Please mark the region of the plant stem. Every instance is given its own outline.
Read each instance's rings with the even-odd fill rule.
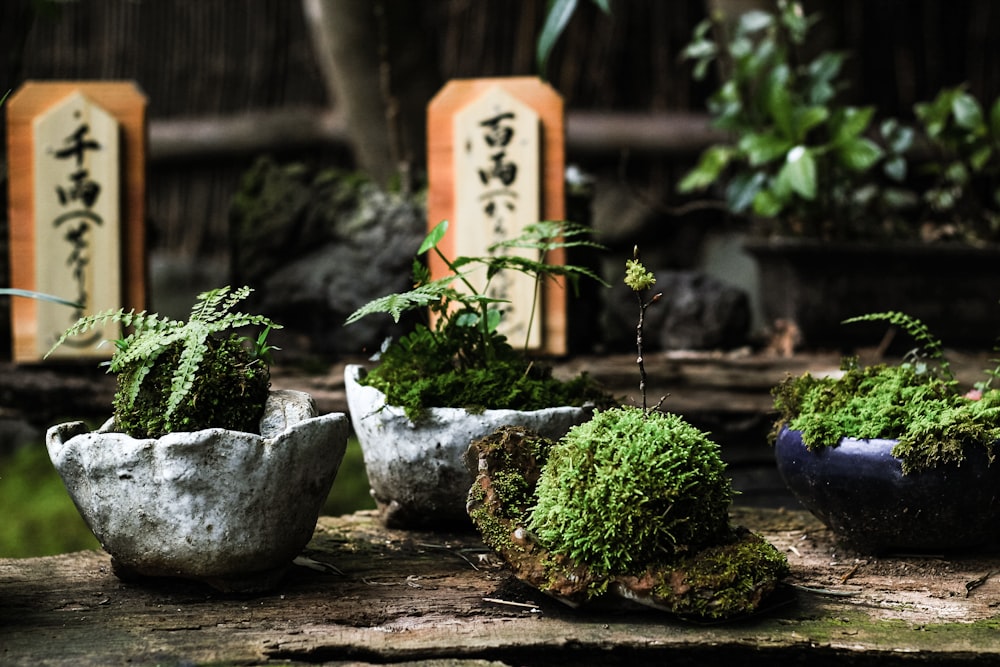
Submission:
[[[639,315],[636,330],[637,356],[637,363],[639,368],[640,378],[639,386],[642,400],[642,407],[644,413],[647,409],[646,380],[646,373],[644,365],[643,350],[643,335],[644,317],[645,311],[649,304],[643,302],[641,294],[635,293],[639,304]]]
[[[482,337],[482,341],[486,364],[491,362],[494,357],[490,336],[488,317],[488,304],[484,302],[479,304],[480,314],[480,330]],[[457,276],[460,280],[472,294],[477,294],[477,290],[468,279],[458,271],[454,265],[442,252],[435,244],[434,250],[451,272]],[[487,293],[488,285],[488,281],[483,293]]]
[[[641,293],[637,292],[636,296],[640,307],[638,321],[636,329],[637,357],[637,364],[639,368],[640,378],[640,390],[642,398],[642,408],[644,412],[648,412],[647,403],[646,381],[647,377],[644,365],[643,342],[643,333],[645,312],[648,307],[659,300],[662,296],[662,292],[654,294],[648,301],[643,302]],[[657,407],[663,402],[662,397]]]

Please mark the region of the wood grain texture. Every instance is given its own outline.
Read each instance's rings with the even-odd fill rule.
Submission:
[[[474,535],[391,531],[380,528],[372,512],[322,518],[305,555],[326,572],[299,566],[276,593],[255,597],[227,597],[185,582],[122,583],[111,574],[109,556],[94,551],[47,558],[0,561],[0,663],[6,665],[221,664],[374,664],[471,665],[494,661],[506,665],[613,665],[774,664],[980,664],[1000,658],[1000,636],[990,627],[1000,595],[1000,559],[994,555],[864,558],[841,549],[815,520],[803,512],[743,509],[732,520],[759,531],[788,554],[792,570],[785,602],[752,619],[712,625],[685,622],[654,611],[593,606],[574,610],[547,599],[516,581]]]

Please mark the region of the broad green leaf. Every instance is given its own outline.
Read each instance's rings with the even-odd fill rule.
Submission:
[[[804,109],[800,109],[796,115],[795,122],[795,129],[794,138],[800,141],[804,140],[809,131],[826,121],[829,116],[829,112],[827,108],[822,106],[811,106]]]
[[[759,10],[752,10],[744,13],[740,16],[739,25],[739,30],[746,34],[752,34],[769,27],[773,22],[773,18],[770,13]]]
[[[761,133],[759,134],[748,134],[741,139],[738,145],[741,151],[745,153],[751,166],[760,166],[784,157],[794,145],[786,138],[777,136],[771,133]]]
[[[842,142],[836,148],[836,153],[841,164],[854,172],[862,172],[874,166],[883,155],[882,149],[872,141],[862,137]]]
[[[983,118],[982,109],[978,101],[972,96],[963,92],[956,94],[951,104],[952,113],[954,114],[956,124],[960,127],[970,130],[975,130],[983,125]]]
[[[774,192],[767,190],[761,190],[756,195],[753,201],[753,212],[758,216],[765,218],[772,218],[778,216],[782,211],[785,203],[779,199]]]
[[[840,73],[845,59],[845,54],[838,52],[825,52],[809,63],[807,70],[811,78],[821,81],[828,82],[834,81]]]
[[[993,148],[989,145],[984,145],[969,156],[969,161],[974,171],[978,172],[983,170],[993,155]]]
[[[775,71],[774,76],[769,79],[767,83],[768,88],[766,101],[768,113],[783,136],[790,138],[796,137],[793,121],[793,101],[787,83],[787,76],[782,76],[782,69],[787,73],[787,68],[778,67]]]
[[[418,255],[422,254],[435,247],[445,234],[449,224],[447,220],[443,220],[437,224],[425,238],[421,244],[417,252]]]
[[[839,112],[835,114],[832,120],[834,143],[851,140],[863,134],[867,129],[874,114],[874,107],[846,107]]]
[[[466,311],[457,315],[454,319],[456,325],[463,327],[470,327],[470,328],[478,326],[480,321],[480,317],[478,313],[473,311]]]
[[[729,163],[733,155],[732,149],[726,146],[717,145],[710,147],[703,152],[699,161],[695,168],[688,172],[678,185],[679,192],[686,193],[705,189],[716,181],[721,173]]]
[[[491,332],[496,331],[502,319],[502,312],[496,309],[489,309],[487,312],[487,329]]]
[[[732,212],[742,213],[750,209],[759,193],[766,183],[767,175],[761,172],[739,174],[731,180],[725,191],[727,205]]]
[[[907,161],[903,158],[899,156],[895,156],[888,159],[883,166],[883,171],[888,177],[897,182],[903,182],[906,178],[908,167]]]
[[[815,159],[811,151],[805,147],[800,145],[789,151],[785,164],[779,173],[778,179],[783,180],[790,186],[792,190],[804,198],[811,201],[815,199],[817,190],[817,172]]]

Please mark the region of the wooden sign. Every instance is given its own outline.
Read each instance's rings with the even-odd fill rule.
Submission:
[[[24,298],[12,298],[13,357],[16,362],[39,361],[65,329],[82,316],[109,309],[145,307],[146,271],[144,227],[145,209],[144,179],[146,142],[145,97],[130,83],[104,82],[29,82],[10,98],[7,112],[10,191],[11,287],[53,294],[81,305],[77,308]],[[53,358],[109,357],[115,348],[101,341],[120,337],[119,327],[111,325],[56,348]]]
[[[430,184],[428,199],[428,228],[447,218],[452,225],[439,246],[446,256],[485,256],[492,244],[518,236],[526,225],[543,220],[562,220],[565,216],[564,183],[564,123],[562,98],[549,86],[533,76],[450,81],[431,102],[428,109],[428,173]],[[516,347],[526,343],[529,349],[549,354],[565,354],[567,349],[565,284],[549,280],[540,287],[523,274],[498,275],[491,284],[491,296],[507,300],[500,329]],[[432,278],[442,277],[447,271],[442,262],[433,255],[430,259]],[[556,251],[545,259],[552,264],[565,262],[564,252]],[[536,289],[540,289],[538,311],[532,316],[531,309]]]

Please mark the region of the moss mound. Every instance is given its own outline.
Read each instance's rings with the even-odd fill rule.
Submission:
[[[713,543],[728,533],[728,510],[732,496],[731,484],[715,443],[677,415],[657,412],[647,413],[636,407],[621,407],[597,413],[590,421],[573,428],[550,452],[536,490],[537,503],[528,526],[554,553],[563,554],[608,575],[632,572],[650,562],[693,551]]]
[[[494,332],[488,337],[486,349],[474,328],[451,323],[439,333],[420,325],[385,351],[379,364],[362,379],[362,383],[378,389],[385,394],[388,404],[403,407],[410,420],[419,421],[429,407],[456,407],[474,411],[489,409],[536,410],[556,406],[611,405],[612,397],[604,391],[585,373],[565,382],[553,377],[550,366],[531,359],[511,347],[503,336]]]
[[[172,417],[173,431],[193,431],[216,427],[247,432],[257,432],[269,390],[270,378],[268,366],[250,353],[240,336],[234,334],[226,338],[207,338],[208,348],[190,391]],[[137,438],[158,438],[168,432],[164,417],[173,377],[181,352],[181,345],[175,343],[163,352],[152,369],[143,380],[133,406],[129,410],[122,388],[131,385],[138,367],[123,369],[117,376],[117,390],[113,402],[116,429]]]

